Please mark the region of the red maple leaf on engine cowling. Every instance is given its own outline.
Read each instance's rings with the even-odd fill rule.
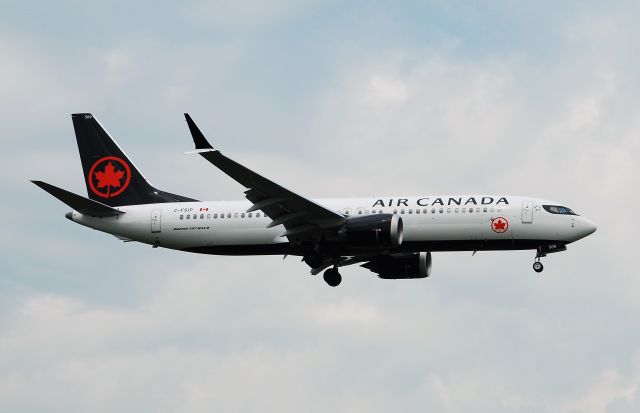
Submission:
[[[107,185],[107,198],[109,195],[111,187],[117,188],[121,186],[120,180],[124,177],[125,172],[120,170],[116,171],[112,163],[110,161],[105,167],[104,171],[96,171],[95,176],[98,181],[98,188],[103,188]]]
[[[495,223],[494,221],[494,228],[497,230],[504,230],[506,225],[502,220],[498,219]]]

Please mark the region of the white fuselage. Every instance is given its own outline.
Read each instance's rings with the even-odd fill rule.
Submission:
[[[535,249],[541,245],[566,244],[582,238],[595,231],[595,225],[585,218],[577,215],[554,214],[545,210],[541,205],[560,205],[556,203],[527,197],[495,195],[457,195],[451,196],[345,198],[335,199],[321,199],[314,202],[349,217],[383,213],[400,215],[404,225],[404,240],[398,251],[480,250],[507,249]],[[67,216],[75,222],[126,239],[167,248],[185,250],[209,247],[208,253],[237,255],[254,254],[276,254],[287,253],[288,239],[282,235],[285,231],[284,226],[266,227],[272,221],[260,211],[247,213],[252,204],[247,201],[214,201],[210,202],[186,202],[125,206],[117,208],[126,213],[115,217],[97,218],[83,215],[75,211]]]

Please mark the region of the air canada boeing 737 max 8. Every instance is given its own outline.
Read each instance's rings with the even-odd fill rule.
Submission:
[[[324,271],[324,280],[331,286],[338,286],[342,280],[338,268],[357,263],[385,279],[421,278],[430,276],[433,251],[535,250],[534,270],[539,273],[544,269],[540,259],[548,254],[566,250],[566,245],[592,234],[597,228],[592,222],[559,203],[540,199],[499,194],[402,196],[326,199],[311,200],[285,188],[227,157],[212,147],[187,113],[185,117],[195,144],[194,151],[244,187],[246,200],[231,202],[222,201],[204,202],[160,190],[152,186],[90,113],[72,114],[72,118],[88,193],[86,198],[41,181],[32,181],[37,185],[73,209],[66,217],[76,223],[111,234],[124,241],[136,241],[160,247],[205,254],[236,255],[299,255],[315,275]]]

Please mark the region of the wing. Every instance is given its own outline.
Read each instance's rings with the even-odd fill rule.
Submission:
[[[253,205],[246,212],[261,210],[272,220],[266,227],[282,225],[287,229],[282,235],[288,237],[290,241],[303,239],[329,228],[334,228],[343,224],[346,220],[344,216],[291,191],[279,185],[225,156],[219,151],[213,148],[193,121],[189,115],[185,113],[185,117],[196,147],[195,153],[199,154],[215,166],[246,188],[245,196]]]

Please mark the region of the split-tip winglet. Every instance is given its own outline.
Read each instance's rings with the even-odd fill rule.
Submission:
[[[188,113],[184,113],[185,118],[187,122],[190,132],[194,141],[196,150],[209,150],[213,149],[212,145],[209,143],[198,127],[192,119]]]

